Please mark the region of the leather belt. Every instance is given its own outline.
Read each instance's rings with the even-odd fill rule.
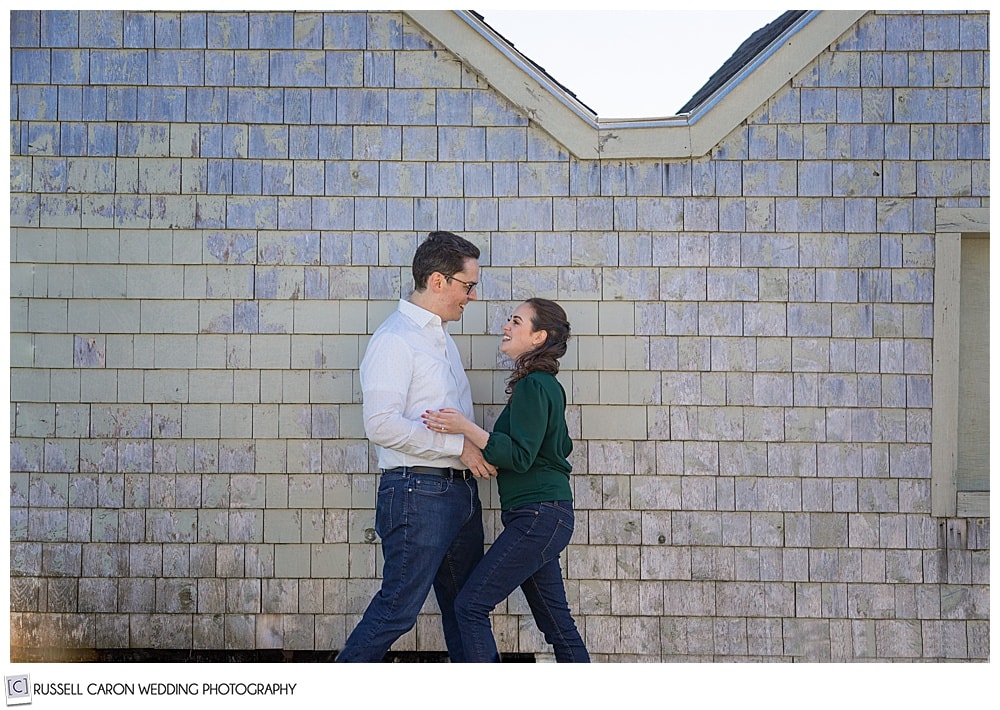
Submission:
[[[468,469],[444,468],[421,466],[402,466],[391,469],[383,469],[382,473],[405,473],[409,472],[424,475],[431,475],[440,476],[448,478],[458,478],[464,480],[470,480],[474,478],[472,471]]]

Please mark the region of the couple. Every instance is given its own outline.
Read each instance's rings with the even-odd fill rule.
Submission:
[[[376,530],[382,541],[384,562],[382,586],[336,658],[338,662],[380,662],[395,640],[411,629],[432,585],[440,608],[446,643],[451,662],[497,662],[499,657],[488,614],[520,585],[540,630],[560,661],[588,662],[589,657],[569,610],[558,558],[569,542],[574,525],[568,456],[573,446],[565,422],[565,392],[555,376],[571,330],[562,307],[544,299],[530,299],[516,309],[505,327],[500,349],[516,363],[507,385],[508,401],[490,434],[474,424],[470,385],[446,323],[459,320],[477,285],[479,248],[458,235],[437,230],[418,246],[412,261],[415,292],[373,334],[360,368],[366,436],[377,446],[381,474],[376,503]],[[476,480],[497,477],[504,529],[485,555],[481,505]]]

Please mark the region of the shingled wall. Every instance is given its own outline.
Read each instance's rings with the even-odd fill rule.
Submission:
[[[10,517],[11,648],[14,656],[84,649],[336,650],[378,586],[379,548],[373,529],[376,470],[362,427],[358,366],[369,335],[412,286],[408,268],[413,250],[430,229],[456,230],[483,249],[480,295],[452,330],[469,370],[481,423],[490,424],[505,400],[496,337],[512,306],[532,294],[557,299],[567,308],[576,335],[560,376],[569,394],[578,529],[563,559],[571,604],[595,661],[806,661],[988,659],[989,522],[931,516],[932,358],[936,209],[989,206],[988,14],[984,13],[870,13],[704,157],[690,160],[578,160],[402,13],[41,11],[11,12]],[[520,594],[500,606],[493,618],[502,652],[548,655]],[[433,598],[396,650],[441,651],[444,645]],[[496,488],[482,483],[488,541],[500,526]]]

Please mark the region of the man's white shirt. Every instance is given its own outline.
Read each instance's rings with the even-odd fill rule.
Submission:
[[[363,416],[366,435],[377,447],[379,468],[388,469],[400,466],[427,466],[464,468],[460,458],[464,442],[463,435],[435,433],[428,429],[420,416],[428,409],[455,408],[472,421],[473,417],[471,389],[456,346],[440,317],[406,300],[401,300],[397,310],[380,325],[370,339],[360,370],[363,399]]]

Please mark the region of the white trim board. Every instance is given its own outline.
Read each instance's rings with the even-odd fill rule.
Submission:
[[[958,365],[961,281],[961,251],[963,238],[989,238],[989,208],[938,208],[936,212],[933,351],[932,376],[932,408],[931,513],[939,517],[985,517],[989,515],[989,492],[970,493],[957,491],[959,383]]]
[[[466,11],[434,10],[421,11],[409,10],[404,13],[480,76],[579,159],[701,158],[865,15],[868,11],[810,11],[692,113],[660,118],[602,120],[536,68],[475,15]]]

